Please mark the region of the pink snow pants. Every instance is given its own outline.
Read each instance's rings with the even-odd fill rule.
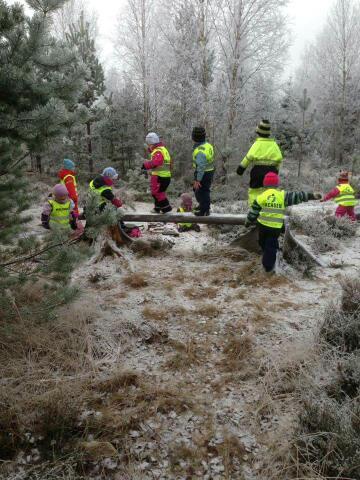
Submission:
[[[167,184],[166,186],[162,184],[160,177],[156,175],[151,175],[150,185],[151,191],[152,196],[158,201],[156,202],[163,202],[167,200],[166,192],[164,190],[164,186],[166,190],[170,179],[162,179],[165,180],[163,183]]]
[[[355,210],[354,207],[338,206],[338,207],[335,214],[337,218],[349,216],[348,217],[353,221],[357,221],[356,220]]]

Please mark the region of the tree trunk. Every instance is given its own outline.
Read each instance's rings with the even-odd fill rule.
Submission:
[[[88,162],[90,174],[94,172],[93,158],[92,155],[92,148],[91,129],[91,123],[89,120],[86,124],[87,128],[87,135],[88,155]]]
[[[41,174],[43,173],[42,166],[41,155],[37,154],[36,154],[35,158],[36,162],[36,170]]]

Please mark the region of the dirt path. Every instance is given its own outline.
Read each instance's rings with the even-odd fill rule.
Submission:
[[[292,379],[287,377],[287,367],[292,364],[310,348],[314,329],[329,299],[338,296],[337,282],[338,272],[318,270],[313,279],[305,279],[287,266],[279,276],[269,277],[262,272],[257,257],[215,241],[205,226],[202,233],[187,233],[176,239],[172,249],[155,256],[137,256],[129,252],[123,259],[106,259],[98,264],[85,266],[76,272],[74,280],[83,287],[85,297],[98,309],[97,319],[92,326],[96,335],[98,353],[97,368],[103,371],[117,363],[122,371],[135,373],[137,379],[120,411],[111,395],[107,403],[115,422],[122,423],[124,414],[131,420],[126,431],[128,455],[131,459],[130,466],[123,470],[115,463],[113,469],[122,471],[117,478],[174,479],[200,478],[209,479],[235,479],[270,478],[265,474],[263,458],[274,438],[291,425]],[[352,240],[347,247],[353,252],[357,241]],[[346,273],[354,272],[354,266],[346,266]],[[110,440],[116,445],[116,436]]]

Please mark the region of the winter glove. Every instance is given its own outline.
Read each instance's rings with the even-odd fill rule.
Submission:
[[[247,228],[254,225],[254,223],[247,219],[246,219],[245,223],[245,227],[247,227]]]
[[[144,164],[143,164],[141,168],[141,175],[143,175],[146,179],[148,175],[147,170]]]
[[[50,230],[49,220],[49,216],[44,214],[41,215],[41,220],[43,228]]]
[[[72,230],[76,230],[77,228],[77,218],[74,213],[73,211],[71,215],[70,226]]]
[[[117,208],[123,207],[121,206],[123,205],[121,200],[116,198],[115,197],[112,201],[112,204]]]
[[[314,194],[314,198],[315,200],[319,200],[322,201],[322,194],[318,192],[315,192]]]

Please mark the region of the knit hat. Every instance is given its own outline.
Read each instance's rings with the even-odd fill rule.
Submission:
[[[349,181],[349,172],[347,171],[341,171],[339,175],[338,181],[344,183]]]
[[[205,128],[200,126],[197,126],[193,128],[192,133],[192,140],[196,143],[200,143],[205,142],[206,138],[206,132]]]
[[[113,180],[116,180],[118,177],[118,172],[112,167],[108,167],[104,169],[102,173],[103,176],[108,177]]]
[[[160,143],[160,139],[158,135],[159,134],[153,133],[155,132],[151,132],[147,134],[145,141],[147,145],[154,145]]]
[[[64,159],[63,164],[65,169],[72,170],[76,169],[75,168],[75,164],[72,160],[68,159]]]
[[[272,172],[270,172],[266,174],[263,181],[263,186],[266,187],[275,187],[279,186],[280,181],[279,177],[276,173]]]
[[[256,129],[256,133],[262,136],[269,137],[271,134],[271,128],[269,120],[262,120]]]
[[[55,198],[61,197],[68,196],[68,191],[65,185],[61,184],[57,184],[53,189],[53,194]]]
[[[187,209],[191,210],[192,206],[192,199],[191,195],[187,193],[182,193],[180,197],[183,206],[184,205]]]

